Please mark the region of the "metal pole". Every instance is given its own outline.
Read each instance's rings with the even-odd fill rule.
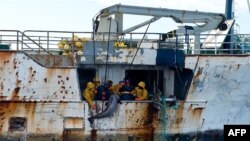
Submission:
[[[247,0],[249,12],[250,14],[250,4],[249,0]]]
[[[23,50],[23,43],[24,41],[23,36],[22,34],[22,39],[21,50]]]
[[[19,50],[19,31],[17,31],[17,50]]]
[[[41,40],[39,35],[38,39],[39,37],[39,44],[38,42],[39,46],[42,46],[41,45],[40,39]],[[39,48],[39,54],[40,52],[40,47]]]
[[[217,35],[215,35],[215,54],[217,54]]]
[[[234,18],[233,11],[233,0],[226,0],[226,6],[225,10],[226,18],[228,19],[232,19]],[[228,35],[225,40],[225,44],[226,43],[224,47],[224,48],[229,49],[230,49],[229,53],[232,54],[233,52],[232,48],[233,49],[232,39],[233,31],[233,27],[228,33]]]
[[[132,47],[132,33],[130,33],[130,47]]]
[[[49,32],[47,32],[47,52],[49,49]],[[40,47],[39,46],[39,48],[40,48]]]

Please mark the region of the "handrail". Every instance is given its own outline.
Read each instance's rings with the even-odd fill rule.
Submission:
[[[55,56],[53,54],[49,52],[41,46],[34,41],[28,36],[27,37],[24,33],[20,32],[23,36],[27,38],[40,48],[42,49],[49,54],[53,56]]]
[[[76,35],[82,35],[92,41],[94,40],[97,41],[96,39],[93,39],[93,34],[97,35],[99,36],[98,41],[103,41],[105,40],[104,36],[108,35],[108,33],[102,32],[98,32],[92,33],[94,32],[71,31],[56,31],[34,30],[26,30],[23,32],[16,30],[0,30],[0,31],[12,32],[16,32],[16,38],[17,42],[20,42],[30,49],[35,50],[31,48],[32,44],[36,45],[40,49],[53,56],[55,55],[48,50],[53,49],[58,49],[57,44],[63,39],[67,39],[67,40],[71,39]],[[182,35],[175,35],[175,37],[178,37],[178,48],[185,51],[189,54],[193,51],[197,50],[202,51],[210,51],[209,53],[210,55],[212,50],[215,54],[221,51],[227,51],[231,50],[243,53],[250,52],[250,34],[240,34],[226,35],[239,39],[232,42],[224,42],[224,40],[220,40],[221,36],[227,36],[224,34],[200,34],[201,45],[205,45],[205,39],[208,35],[213,38],[213,41],[209,40],[206,40],[206,46],[201,48],[197,49],[192,48],[192,46],[195,42],[194,38],[191,38],[195,35],[180,34]],[[120,40],[127,44],[128,47],[138,47],[138,43],[141,39],[140,37],[144,33],[135,32],[137,33],[120,34],[115,32],[111,32],[111,35],[115,37],[110,40],[115,42]],[[176,48],[176,40],[168,40],[162,41],[163,35],[166,33],[147,33],[148,39],[143,41],[143,43],[153,44],[153,43],[157,44],[157,47],[165,46],[165,47],[169,46],[172,48]],[[226,48],[222,49],[221,46],[226,44],[235,45],[240,48],[230,48],[232,49]],[[240,40],[243,36],[247,36],[248,40],[246,41]],[[189,41],[185,40],[187,36]],[[39,34],[33,34],[37,32]],[[22,40],[19,40],[21,36]]]
[[[53,54],[49,52],[37,43],[28,36],[26,35],[22,32],[18,30],[0,30],[1,33],[1,31],[4,32],[16,32],[17,34],[17,41],[16,39],[17,43],[17,47],[19,42],[19,41],[23,44],[25,44],[25,45],[33,50],[30,46],[27,46],[29,45],[23,42],[23,37],[27,38],[28,40],[29,41],[30,41],[34,44],[36,45],[43,50],[49,54],[53,56],[55,56]],[[22,40],[19,40],[19,35],[20,33],[22,37]],[[8,35],[6,36],[10,36],[12,35]]]
[[[26,54],[24,50],[23,49],[23,45],[24,45],[33,51],[34,51],[34,48],[33,48],[29,45],[30,43],[27,43],[23,41],[30,41],[31,43],[32,44],[36,45],[39,49],[39,50],[41,49],[45,52],[51,56],[52,56],[53,60],[53,64],[55,64],[55,59],[54,55],[50,52],[48,51],[36,42],[30,38],[30,37],[26,35],[22,32],[18,30],[0,30],[0,34],[2,32],[6,32],[15,33],[15,35],[6,35],[5,38],[6,36],[10,38],[14,36],[16,36],[16,40],[1,40],[0,44],[3,41],[16,41],[16,44],[17,50],[24,52],[25,54],[34,59],[35,58],[31,57],[27,52]],[[19,44],[20,42],[22,46],[21,51],[19,48]],[[24,40],[25,37],[28,40]],[[19,39],[21,36],[21,40]]]

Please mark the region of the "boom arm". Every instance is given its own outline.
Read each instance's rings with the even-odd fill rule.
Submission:
[[[195,31],[199,32],[203,32],[206,31],[223,27],[222,25],[224,22],[226,18],[223,14],[215,13],[201,12],[195,11],[177,10],[161,8],[145,7],[133,6],[117,4],[106,8],[101,10],[100,13],[100,23],[102,19],[102,18],[107,17],[114,14],[121,18],[115,19],[118,24],[118,32],[120,32],[124,33],[122,28],[122,24],[123,20],[122,19],[122,14],[129,14],[138,15],[153,16],[153,17],[158,19],[162,17],[166,17],[171,18],[177,23],[203,23],[203,25],[193,27]],[[139,25],[136,25],[136,27],[131,27],[130,29],[136,28],[140,27],[140,23]],[[153,23],[156,20],[152,20]],[[142,24],[143,27],[146,24]],[[127,30],[130,31],[132,30]]]

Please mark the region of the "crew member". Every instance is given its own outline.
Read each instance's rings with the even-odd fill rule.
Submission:
[[[148,92],[145,87],[145,82],[141,81],[140,83],[139,81],[137,88],[136,86],[134,90],[129,93],[133,94],[135,96],[135,100],[139,101],[142,100],[148,100]]]
[[[122,91],[125,84],[124,85],[124,81],[119,81],[119,83],[112,86],[111,91],[112,93],[120,95],[120,94]]]
[[[124,100],[134,100],[134,97],[131,93],[131,91],[135,88],[130,84],[130,80],[128,79],[127,78],[124,82],[124,85],[121,90],[121,99]]]
[[[134,88],[131,84],[131,82],[128,78],[126,81],[125,79],[125,84],[123,88],[123,91],[127,92],[131,92]]]
[[[96,106],[93,101],[96,94],[95,92],[95,88],[94,83],[90,82],[89,83],[88,81],[87,86],[84,91],[83,94],[84,97],[88,104],[91,108],[92,109],[96,110]]]
[[[104,85],[100,85],[97,89],[97,100],[108,100],[112,92],[112,88],[113,82],[110,80],[108,80]]]

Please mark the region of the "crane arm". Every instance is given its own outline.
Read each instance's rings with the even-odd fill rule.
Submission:
[[[171,18],[177,23],[205,23],[201,26],[197,26],[193,28],[201,32],[210,30],[220,28],[226,19],[224,15],[219,13],[215,13],[203,12],[195,11],[179,10],[162,8],[144,7],[125,5],[117,4],[112,6],[111,6],[101,10],[100,13],[100,17],[107,17],[114,14],[127,14],[140,15],[157,17],[161,18],[162,17],[166,17]],[[119,23],[118,24],[123,21],[117,21]]]
[[[173,20],[177,23],[189,23],[200,22],[204,22],[208,21],[206,19],[212,18],[217,19],[224,20],[225,18],[223,14],[214,13],[202,12],[196,11],[178,10],[162,8],[144,7],[134,6],[117,4],[112,6],[111,6],[104,9],[100,11],[101,15],[104,16],[108,16],[117,13],[130,14],[137,15],[141,15],[159,17],[168,17],[173,18]]]

